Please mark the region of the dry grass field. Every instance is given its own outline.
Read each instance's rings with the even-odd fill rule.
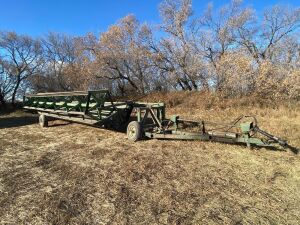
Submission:
[[[261,148],[249,149],[243,146],[195,141],[170,141],[146,140],[135,143],[128,141],[125,134],[61,121],[51,121],[49,128],[39,128],[36,115],[19,112],[0,115],[0,224],[132,224],[300,224],[300,156],[288,150],[284,151]],[[216,97],[190,93],[174,94],[164,95],[158,94],[143,98],[144,100],[165,101],[168,105],[167,114],[178,114],[186,118],[220,121],[230,121],[241,114],[256,114],[261,128],[288,140],[291,145],[300,148],[300,103],[280,105],[271,101],[263,104],[256,100],[247,99],[237,100],[223,100]]]

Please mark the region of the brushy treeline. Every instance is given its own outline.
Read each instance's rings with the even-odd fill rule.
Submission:
[[[276,5],[267,9],[259,17],[253,8],[246,6],[241,0],[234,0],[217,10],[210,4],[202,15],[194,15],[191,0],[165,0],[160,4],[159,9],[161,17],[161,23],[156,25],[142,24],[132,15],[126,16],[99,35],[89,33],[84,36],[72,36],[56,33],[50,33],[43,37],[37,38],[6,31],[0,32],[0,103],[10,100],[14,102],[26,91],[64,91],[109,88],[114,94],[122,96],[135,93],[142,94],[159,91],[182,90],[202,90],[222,93],[222,96],[236,96],[253,95],[269,98],[300,99],[300,41],[299,37],[300,17],[300,9],[281,5]]]

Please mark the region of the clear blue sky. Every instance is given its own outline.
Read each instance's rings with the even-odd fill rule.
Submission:
[[[0,30],[15,31],[19,33],[37,36],[43,35],[50,31],[62,32],[67,34],[80,35],[90,32],[98,33],[106,30],[111,25],[128,14],[132,13],[142,22],[146,21],[151,24],[158,23],[160,19],[158,11],[159,0],[74,0],[0,0]],[[288,4],[292,6],[300,7],[300,0],[282,0],[278,1],[274,0],[244,0],[244,4],[252,6],[260,13],[265,8],[274,4]],[[216,8],[229,2],[228,1],[214,0],[193,0],[193,8],[196,14],[201,13],[209,2],[212,2]]]

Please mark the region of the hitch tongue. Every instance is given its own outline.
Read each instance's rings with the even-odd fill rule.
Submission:
[[[257,127],[255,127],[254,130],[259,133],[263,135],[276,142],[283,147],[287,147],[287,145],[288,145],[286,141],[281,139],[280,138],[270,134],[265,131],[264,131]]]

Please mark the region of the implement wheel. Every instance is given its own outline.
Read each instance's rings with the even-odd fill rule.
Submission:
[[[135,142],[141,139],[142,135],[142,131],[140,123],[136,121],[133,121],[129,123],[127,127],[127,135],[128,139]]]
[[[40,114],[39,119],[39,123],[41,127],[48,127],[48,122],[47,118],[44,114]]]

